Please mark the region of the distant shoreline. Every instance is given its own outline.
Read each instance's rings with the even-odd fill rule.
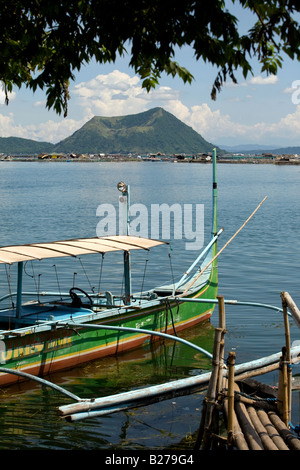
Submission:
[[[15,157],[11,156],[10,158],[6,158],[0,159],[0,162],[19,162],[26,163],[37,162],[42,164],[49,163],[110,163],[130,163],[134,162],[145,163],[164,163],[195,164],[205,164],[203,165],[211,164],[211,161],[196,160],[190,159],[177,160],[175,159],[148,159],[126,158],[127,157],[119,158],[107,158],[91,159],[87,158],[81,159],[57,159],[41,160],[34,157],[25,158],[23,157]],[[220,164],[259,164],[288,165],[300,165],[300,160],[281,160],[257,158],[250,158],[236,159],[228,159],[218,158],[217,163]]]

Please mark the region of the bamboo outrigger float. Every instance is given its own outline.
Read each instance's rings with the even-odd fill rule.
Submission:
[[[26,374],[42,377],[53,372],[73,367],[104,356],[116,354],[141,345],[150,338],[156,339],[161,335],[176,334],[186,328],[210,318],[215,305],[210,299],[216,300],[218,282],[217,265],[217,240],[222,230],[217,231],[217,203],[216,150],[213,154],[212,223],[211,241],[177,283],[154,287],[146,292],[131,293],[130,251],[134,250],[149,250],[166,242],[126,235],[65,240],[48,243],[39,243],[0,247],[0,264],[11,265],[16,264],[18,275],[16,292],[2,297],[0,301],[9,300],[11,305],[0,310],[0,342],[1,362],[0,385],[6,385],[24,379]],[[25,261],[78,256],[90,254],[104,254],[117,251],[123,252],[124,268],[125,296],[121,297],[114,296],[109,292],[85,292],[79,287],[71,287],[69,292],[39,292],[37,300],[23,303],[23,299],[34,294],[22,291],[22,279]],[[123,182],[119,187],[128,204],[129,198],[129,189]],[[184,301],[188,299],[200,299],[205,300],[201,305]],[[200,265],[207,267],[201,272]],[[19,375],[9,371],[20,371]]]

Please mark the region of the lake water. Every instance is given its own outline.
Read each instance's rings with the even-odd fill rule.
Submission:
[[[67,238],[96,236],[96,229],[99,219],[96,213],[98,205],[106,203],[118,205],[117,183],[122,180],[131,186],[131,203],[143,203],[150,209],[151,204],[204,204],[205,242],[208,243],[211,226],[211,165],[138,162],[122,163],[0,162],[0,213],[2,224],[0,245],[58,240]],[[219,164],[217,169],[218,181],[218,227],[225,227],[219,242],[219,250],[240,227],[265,196],[269,196],[257,213],[219,257],[219,293],[227,299],[259,302],[281,307],[280,292],[286,289],[300,306],[300,240],[299,236],[300,204],[300,167],[296,166]],[[57,416],[57,407],[70,401],[51,389],[30,383],[0,390],[0,450],[38,449],[91,450],[124,449],[129,450],[183,448],[199,425],[204,393],[195,394],[108,416],[75,423],[66,423]],[[81,397],[96,397],[192,375],[210,367],[209,361],[184,346],[165,343],[154,348],[129,353],[119,358],[109,358],[51,377],[52,381],[58,383]],[[237,364],[279,352],[285,341],[282,315],[274,311],[248,307],[226,306],[226,355],[232,349],[236,350]],[[114,254],[95,261],[84,260],[54,263],[38,262],[34,268],[28,264],[25,279],[29,289],[35,289],[38,280],[40,289],[70,288],[75,271],[83,289],[101,282],[101,288],[115,291],[123,288],[120,282],[122,259]],[[171,246],[155,249],[149,254],[134,254],[132,261],[134,290],[168,282],[173,276],[180,277],[198,254],[192,250],[186,250],[186,239],[171,241]],[[211,349],[213,340],[213,327],[217,326],[218,317],[216,309],[210,323],[184,333],[186,339]],[[8,283],[7,271],[1,266],[0,294],[7,293]],[[298,397],[296,393],[292,416],[299,424]],[[292,342],[299,339],[299,331],[291,321]],[[265,379],[270,383],[276,384],[277,374],[273,373]],[[147,268],[144,282],[143,275],[146,264]],[[13,281],[13,272],[8,279]]]

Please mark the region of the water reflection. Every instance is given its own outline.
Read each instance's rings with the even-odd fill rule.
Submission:
[[[104,449],[126,449],[165,448],[171,445],[176,445],[199,426],[201,402],[198,395],[183,397],[128,411],[76,423],[67,423],[57,415],[57,408],[71,401],[53,389],[31,382],[24,382],[1,390],[0,426],[3,431],[0,445],[1,449]],[[165,382],[190,376],[206,371],[211,367],[210,359],[184,344],[160,340],[159,342],[149,343],[142,348],[117,356],[102,359],[71,370],[54,374],[45,378],[83,398],[98,397]],[[209,321],[181,333],[181,337],[211,352],[213,348],[214,329]]]

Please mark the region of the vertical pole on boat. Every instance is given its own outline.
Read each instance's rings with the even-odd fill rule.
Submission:
[[[130,256],[130,252],[128,252],[130,251],[124,252],[124,266],[125,288],[125,303],[126,305],[130,305],[131,301],[131,273]],[[130,221],[130,217],[129,213],[130,207],[130,187],[131,186],[127,185],[127,194],[126,215],[126,235],[129,235]]]
[[[130,260],[130,255],[129,251],[124,251],[124,273],[125,293],[125,303],[126,305],[130,305],[131,301],[131,279]]]
[[[212,235],[216,235],[217,231],[217,179],[216,158],[216,148],[214,148],[212,157],[213,159],[213,207],[212,228]]]
[[[118,190],[123,194],[119,197],[119,235],[129,235],[130,215],[129,217],[130,199],[130,186],[125,184],[124,182],[120,182],[117,186]]]
[[[23,262],[18,262],[18,268],[17,287],[17,292],[16,311],[16,317],[19,318],[20,318],[21,313],[22,295],[22,284],[23,266]]]
[[[130,217],[129,211],[130,207],[130,186],[122,182],[118,184],[118,189],[122,192],[122,196],[119,197],[119,217],[120,215],[119,227],[120,235],[129,235]],[[125,304],[128,305],[131,303],[131,279],[130,256],[130,251],[124,251],[124,273],[125,295]]]

